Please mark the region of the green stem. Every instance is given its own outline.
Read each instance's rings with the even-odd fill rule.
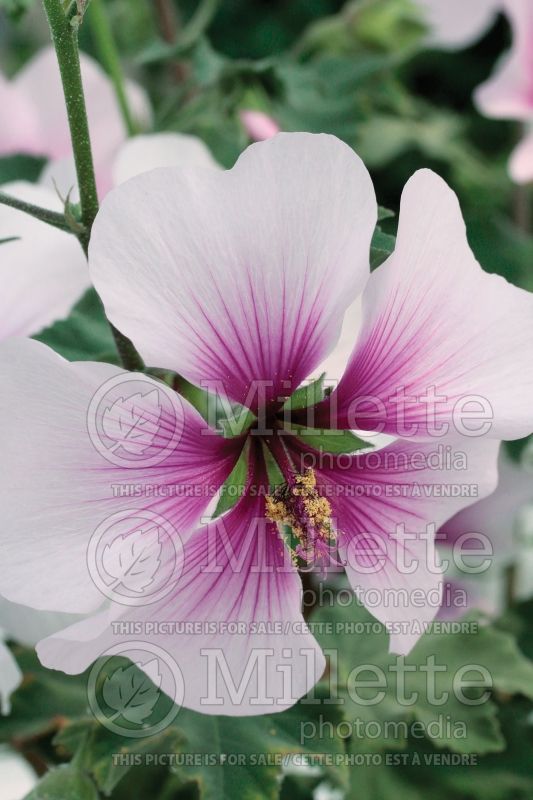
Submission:
[[[87,116],[81,74],[78,46],[78,24],[65,13],[60,0],[42,0],[47,16],[58,61],[63,88],[74,156],[80,199],[81,219],[86,229],[87,242],[98,208],[98,201]]]
[[[181,41],[181,46],[188,46],[194,43],[204,32],[208,28],[218,9],[220,0],[200,0],[193,16],[183,30]]]
[[[122,69],[118,52],[113,35],[108,14],[103,0],[91,0],[88,12],[89,18],[101,59],[113,83],[117,99],[129,137],[137,133],[136,126],[129,107],[125,86],[124,75]]]
[[[166,44],[159,43],[158,47],[149,47],[145,55],[140,57],[140,62],[148,64],[187,54],[186,53],[206,31],[213,19],[219,7],[220,0],[200,0],[194,14],[179,34],[167,28],[162,33]],[[161,3],[156,3],[156,9],[161,9]],[[159,24],[163,31],[163,23]]]
[[[8,206],[33,216],[39,220],[59,229],[65,231],[73,233],[73,231],[64,215],[18,199],[0,192],[0,204]]]
[[[78,30],[79,20],[64,11],[61,0],[42,0],[48,20],[60,70],[74,156],[80,198],[81,216],[84,232],[77,237],[87,255],[91,229],[98,210],[98,203],[90,138],[81,73],[78,45]],[[129,339],[123,335],[110,323],[111,328],[124,369],[137,370],[144,366],[142,360]]]

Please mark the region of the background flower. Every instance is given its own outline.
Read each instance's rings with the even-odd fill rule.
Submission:
[[[529,123],[533,122],[533,75],[531,67],[533,60],[533,8],[527,0],[502,0],[504,10],[511,24],[513,40],[511,50],[501,58],[492,77],[476,91],[475,98],[480,111],[489,117],[515,119]],[[519,183],[527,183],[533,179],[533,166],[531,136],[526,128],[526,135],[512,155],[509,167],[512,178]]]
[[[501,8],[503,0],[469,0],[465,3],[460,0],[414,0],[423,12],[423,18],[429,28],[428,43],[434,46],[452,50],[467,47],[483,35],[494,21],[497,13]]]
[[[72,307],[90,285],[86,262],[79,244],[71,234],[54,228],[23,212],[0,204],[0,239],[6,239],[0,246],[0,256],[3,266],[4,278],[0,300],[0,340],[13,336],[27,336],[35,334],[56,320],[67,316]],[[55,210],[61,210],[61,203],[53,191],[44,187],[22,182],[4,184],[2,189],[18,199]]]
[[[71,158],[71,147],[69,129],[56,55],[52,47],[47,47],[34,56],[11,80],[1,77],[0,90],[4,95],[2,125],[0,136],[0,154],[26,153],[45,156],[53,162]],[[110,186],[111,163],[120,144],[125,140],[127,135],[111,81],[96,61],[84,54],[80,54],[81,67],[86,96],[91,142],[99,190],[103,192]],[[145,126],[151,121],[151,111],[146,94],[136,83],[128,82],[127,90],[134,117]]]

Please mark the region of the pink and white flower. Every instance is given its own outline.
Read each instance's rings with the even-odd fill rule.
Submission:
[[[513,569],[516,596],[522,599],[530,597],[533,592],[533,573],[531,547],[524,544],[523,539],[530,539],[533,532],[533,472],[522,465],[511,460],[502,449],[499,459],[499,477],[497,489],[489,496],[465,508],[446,522],[439,531],[437,540],[446,550],[445,555],[449,560],[451,548],[455,548],[460,555],[453,581],[458,591],[467,593],[468,605],[454,606],[454,593],[450,592],[447,598],[448,602],[442,612],[451,617],[461,616],[468,609],[479,609],[494,617],[503,611],[505,600],[505,574],[508,567]]]
[[[502,6],[511,23],[513,39],[511,51],[503,56],[490,79],[478,88],[475,95],[476,102],[481,112],[489,117],[521,120],[529,127],[533,122],[533,7],[529,0],[502,0]],[[527,132],[511,157],[509,168],[512,179],[518,183],[527,183],[533,179],[533,133]]]
[[[0,298],[0,340],[13,336],[29,336],[35,334],[56,320],[67,316],[72,307],[90,285],[86,261],[78,242],[71,234],[54,228],[25,213],[4,205],[0,205],[0,240],[4,240],[0,247],[3,272],[2,292]],[[53,210],[61,211],[61,204],[56,194],[45,187],[24,182],[15,182],[1,187],[5,192],[19,199]]]
[[[251,109],[243,109],[240,113],[240,118],[244,128],[249,137],[254,141],[262,141],[271,138],[280,132],[280,126],[273,118],[264,112]]]
[[[38,156],[45,156],[52,161],[60,162],[71,157],[72,152],[69,129],[57,59],[53,47],[42,49],[10,80],[0,75],[0,106],[2,110],[2,119],[0,127],[0,156],[26,153]],[[81,67],[98,188],[101,193],[107,191],[111,185],[111,165],[118,148],[127,139],[127,133],[111,82],[97,62],[83,52],[80,56]],[[134,117],[143,125],[149,124],[151,117],[151,110],[144,90],[135,83],[127,81],[127,92]]]
[[[0,244],[5,277],[0,304],[0,340],[13,336],[34,335],[56,320],[65,318],[90,284],[86,260],[80,247],[74,236],[54,228],[25,213],[4,205],[0,205]],[[160,166],[173,167],[194,166],[221,169],[204,143],[196,137],[178,133],[158,133],[133,137],[122,144],[111,163],[111,180],[113,184],[119,184],[138,174]],[[45,169],[38,185],[20,181],[3,185],[2,190],[12,196],[50,210],[63,211],[58,194],[75,202],[78,196],[74,163],[70,157],[59,162],[52,161]]]
[[[501,7],[503,0],[448,0],[415,0],[416,4],[422,9],[424,20],[427,24],[429,29],[428,42],[435,47],[452,50],[464,48],[472,44],[481,37],[494,21],[497,13]]]
[[[37,653],[45,665],[75,674],[117,643],[128,648],[127,623],[179,622],[192,624],[170,637],[158,631],[149,640],[171,654],[184,677],[184,706],[208,713],[255,714],[282,710],[307,692],[322,674],[325,660],[301,615],[301,586],[295,560],[303,570],[328,561],[335,548],[360,599],[372,588],[384,597],[371,613],[387,624],[431,621],[439,606],[419,608],[410,591],[438,592],[442,576],[435,562],[434,530],[473,499],[447,490],[457,485],[470,486],[480,498],[495,489],[498,439],[523,436],[533,429],[533,299],[529,294],[480,269],[470,250],[456,196],[438,176],[427,170],[416,173],[404,189],[396,252],[369,276],[369,250],[378,210],[367,169],[349,147],[329,135],[283,134],[247,149],[232,170],[158,169],[132,179],[107,195],[95,224],[90,249],[90,270],[111,322],[134,341],[146,362],[174,371],[265,418],[268,427],[227,439],[216,434],[184,399],[179,406],[180,442],[155,466],[109,464],[87,435],[87,412],[93,396],[108,379],[124,374],[116,366],[92,363],[68,363],[41,344],[27,340],[6,342],[1,350],[2,409],[5,475],[2,481],[4,570],[0,590],[7,599],[36,608],[87,614],[91,616],[40,642]],[[179,533],[184,546],[181,574],[164,599],[132,607],[104,600],[89,571],[86,557],[89,538],[109,515],[140,511],[163,515]],[[363,324],[344,376],[333,394],[313,410],[324,427],[380,427],[400,439],[381,450],[341,456],[321,453],[288,429],[283,403],[335,347],[345,313],[363,289]],[[237,703],[225,684],[215,705],[208,704],[208,651],[220,650],[235,684],[239,684],[254,652],[268,653],[270,667],[246,684]],[[219,489],[244,451],[248,463],[244,493],[231,510],[214,520],[202,521],[214,491]],[[436,449],[434,422],[448,427],[444,441],[464,454],[464,470],[451,469]],[[418,636],[400,626],[391,633],[391,650],[406,654]],[[153,387],[140,401],[144,420],[160,419],[153,400],[159,383],[146,377]],[[267,474],[266,451],[275,459],[286,483],[273,491]],[[142,489],[154,485],[192,488],[179,496],[149,494]],[[401,420],[395,398],[399,387],[415,397]],[[479,396],[490,405],[490,425],[479,428]],[[168,452],[170,424],[164,416],[158,442]],[[385,588],[407,597],[403,606],[386,603]],[[427,390],[440,398],[434,420],[428,412]],[[247,634],[234,636],[226,625],[238,620]],[[286,539],[279,522],[291,522],[295,540]],[[133,485],[142,490],[128,495],[119,488]],[[475,412],[461,429],[461,412]],[[377,401],[376,410],[367,408],[369,395]]]
[[[194,135],[171,132],[161,132],[137,135],[128,139],[118,148],[110,165],[110,181],[108,189],[117,186],[135,176],[159,167],[188,167],[192,166],[217,169],[221,168],[204,142]],[[74,160],[70,158],[55,162],[50,162],[41,175],[40,183],[57,189],[62,196],[69,196],[75,202],[78,198],[77,180]]]

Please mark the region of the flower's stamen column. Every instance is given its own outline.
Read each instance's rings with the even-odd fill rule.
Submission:
[[[279,435],[275,435],[267,443],[283,474],[286,482],[265,497],[265,513],[268,519],[282,526],[290,526],[294,535],[298,540],[298,544],[291,550],[295,564],[300,560],[310,568],[317,563],[323,564],[328,561],[335,546],[336,538],[332,522],[332,510],[328,500],[320,495],[317,489],[316,476],[313,469],[308,468],[301,472],[297,471],[283,442]]]

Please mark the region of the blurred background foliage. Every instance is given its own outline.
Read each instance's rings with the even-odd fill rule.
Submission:
[[[222,164],[231,166],[248,141],[237,116],[240,108],[258,108],[272,114],[283,129],[334,133],[355,148],[370,169],[381,205],[397,210],[401,191],[408,177],[419,167],[432,167],[450,182],[461,198],[471,244],[486,270],[500,272],[524,288],[533,288],[529,267],[533,249],[529,233],[530,199],[528,190],[514,187],[506,172],[507,159],[521,132],[517,123],[483,119],[473,106],[472,91],[490,75],[497,58],[510,46],[510,30],[502,15],[482,39],[468,49],[451,52],[427,49],[419,8],[409,0],[355,0],[344,5],[336,0],[214,0],[175,2],[173,20],[166,31],[153,9],[158,3],[109,0],[113,29],[128,71],[148,87],[155,108],[157,129],[189,132],[202,136]],[[20,10],[18,23],[2,21],[2,67],[12,74],[48,37],[39,6],[28,0],[1,0],[5,9]],[[81,27],[81,48],[97,57],[89,23]],[[385,228],[392,231],[395,222],[388,221]]]
[[[408,0],[245,0],[180,0],[173,3],[145,0],[107,0],[113,28],[127,72],[148,88],[155,111],[155,129],[193,133],[204,139],[220,162],[229,168],[249,141],[238,117],[242,108],[256,108],[274,116],[283,130],[334,133],[359,152],[372,174],[380,205],[397,211],[403,185],[415,170],[428,166],[442,175],[459,194],[473,251],[486,270],[500,273],[519,286],[533,291],[532,211],[530,189],[513,185],[507,173],[507,159],[521,132],[516,123],[484,119],[473,106],[472,91],[487,78],[510,42],[509,24],[501,15],[482,39],[467,49],[451,52],[427,48],[419,9]],[[510,608],[505,617],[478,637],[441,637],[434,648],[452,663],[487,646],[498,680],[490,706],[475,724],[476,735],[471,742],[416,740],[373,743],[380,753],[419,753],[422,763],[283,772],[279,769],[198,772],[162,768],[109,771],[109,757],[118,744],[87,715],[84,677],[66,679],[43,669],[29,651],[16,650],[26,670],[26,680],[14,698],[12,716],[0,721],[0,738],[18,749],[36,766],[56,764],[31,799],[87,800],[111,793],[113,798],[203,798],[210,800],[269,798],[345,797],[351,800],[418,800],[422,798],[469,800],[527,800],[533,796],[533,666],[522,654],[533,658],[533,606],[526,604]],[[159,742],[135,743],[136,748],[184,751],[200,744],[209,752],[221,735],[232,746],[245,746],[247,738],[273,752],[301,752],[294,726],[304,713],[300,705],[285,714],[255,721],[210,719],[184,710]],[[49,39],[40,4],[28,0],[0,0],[1,68],[11,75]],[[71,358],[104,357],[111,344],[93,297],[81,302],[67,323],[59,323],[43,338]],[[36,180],[43,165],[41,160],[20,156],[0,159],[0,182],[20,178]],[[424,766],[423,755],[464,750],[479,754],[478,766]],[[354,752],[361,742],[340,740],[313,743],[313,751]],[[89,23],[81,26],[81,48],[98,57]],[[362,659],[360,639],[350,642],[346,658]],[[385,234],[394,234],[397,217],[392,215],[380,223]],[[389,658],[381,639],[373,656],[380,664]],[[84,351],[87,317],[93,321],[89,343]],[[427,636],[413,653],[427,645]],[[125,752],[132,742],[119,743]],[[522,446],[511,448],[516,457]]]

